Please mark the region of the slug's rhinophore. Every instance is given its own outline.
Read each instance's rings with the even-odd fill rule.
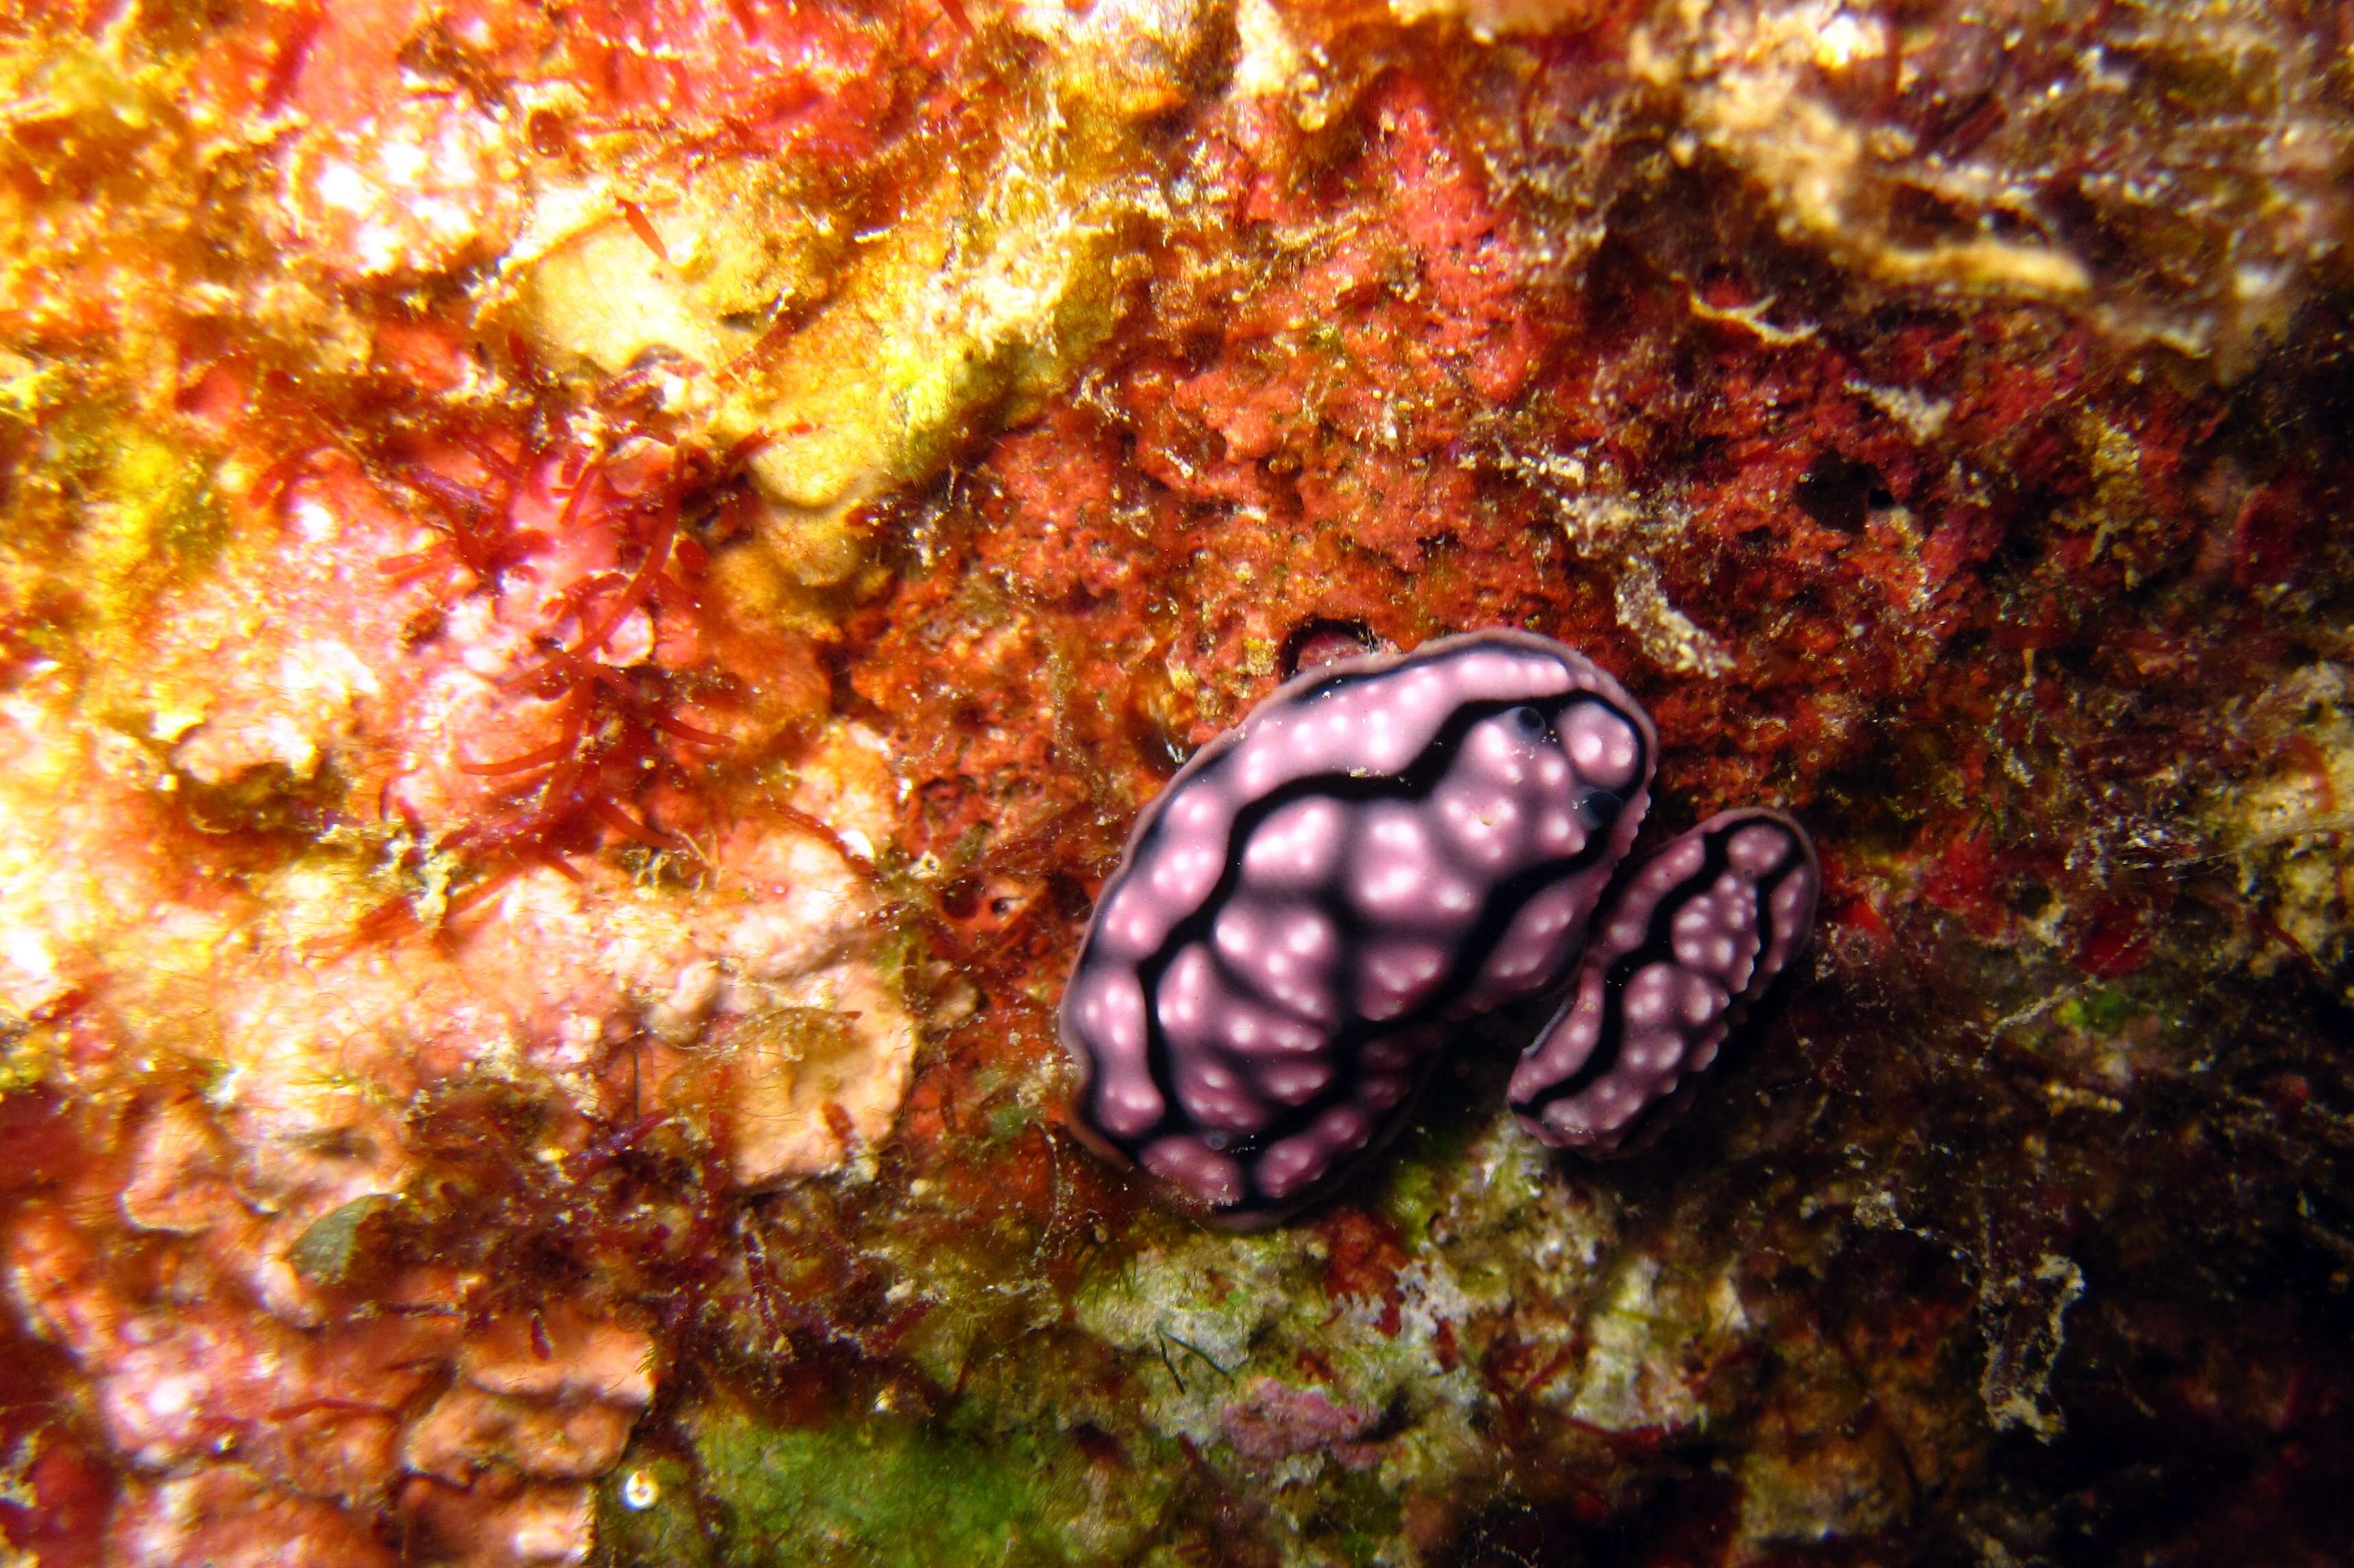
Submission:
[[[1508,1098],[1525,1127],[1546,1143],[1601,1154],[1628,1150],[1647,1142],[1689,1094],[1696,1075],[1711,1065],[1726,1034],[1778,976],[1808,931],[1821,876],[1804,830],[1777,814],[1755,810],[1723,812],[1675,840],[1638,867],[1602,916],[1566,1003],[1514,1070]]]
[[[1214,1222],[1243,1226],[1268,1224],[1317,1196],[1358,1157],[1394,1133],[1451,1024],[1556,986],[1581,948],[1588,917],[1642,821],[1657,749],[1650,720],[1610,676],[1568,648],[1527,633],[1492,631],[1439,640],[1411,653],[1346,660],[1299,676],[1191,760],[1144,813],[1100,899],[1062,1004],[1062,1034],[1079,1078],[1073,1121],[1093,1143],[1135,1160]]]

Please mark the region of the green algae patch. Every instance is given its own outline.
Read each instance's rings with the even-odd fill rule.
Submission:
[[[107,623],[127,627],[152,599],[169,584],[198,571],[216,557],[228,536],[227,514],[212,490],[207,463],[128,423],[116,430],[84,510],[80,567]]]
[[[60,1043],[55,1031],[48,1026],[30,1023],[11,1012],[0,1009],[0,1097],[47,1083],[58,1059]]]
[[[309,1225],[288,1251],[288,1262],[299,1276],[315,1285],[331,1287],[344,1284],[361,1248],[361,1233],[367,1222],[394,1201],[384,1193],[372,1193],[345,1203]]]
[[[660,1564],[664,1568],[708,1568],[717,1560],[707,1527],[697,1506],[692,1469],[684,1461],[665,1453],[634,1452],[599,1485],[597,1534],[617,1568]]]
[[[2145,1005],[2129,988],[2107,987],[2094,991],[2088,996],[2066,998],[2054,1011],[2053,1015],[2059,1022],[2072,1029],[2085,1029],[2103,1033],[2112,1033],[2142,1011]]]
[[[983,1436],[949,1431],[895,1417],[806,1429],[775,1426],[743,1410],[712,1406],[690,1425],[723,1563],[749,1566],[780,1563],[856,1565],[860,1568],[927,1568],[938,1563],[1094,1563],[1126,1560],[1158,1520],[1122,1514],[1137,1499],[1110,1498],[1093,1463],[1061,1437],[1025,1431]]]

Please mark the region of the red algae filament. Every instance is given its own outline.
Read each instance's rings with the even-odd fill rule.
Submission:
[[[669,265],[672,260],[661,235],[644,211],[637,203],[627,198],[617,198],[617,205],[631,230],[654,257],[665,265]]]

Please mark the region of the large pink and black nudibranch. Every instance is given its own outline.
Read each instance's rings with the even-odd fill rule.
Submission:
[[[1245,1228],[1271,1223],[1316,1198],[1401,1126],[1433,1059],[1466,1019],[1558,988],[1585,947],[1587,923],[1644,818],[1658,743],[1649,719],[1613,679],[1574,651],[1526,632],[1491,631],[1438,640],[1409,654],[1352,658],[1296,677],[1189,762],[1142,815],[1099,901],[1062,1003],[1061,1032],[1077,1075],[1073,1124],[1094,1145],[1138,1163],[1212,1222]],[[1777,967],[1799,929],[1775,938]]]
[[[1344,1166],[1394,1132],[1451,1023],[1554,986],[1583,944],[1585,922],[1644,816],[1657,744],[1649,720],[1613,679],[1575,652],[1528,633],[1490,632],[1437,641],[1410,654],[1350,659],[1299,675],[1193,758],[1142,815],[1098,905],[1062,1005],[1062,1034],[1080,1078],[1074,1122],[1097,1143],[1135,1160],[1214,1219],[1242,1225],[1267,1223],[1316,1196]]]

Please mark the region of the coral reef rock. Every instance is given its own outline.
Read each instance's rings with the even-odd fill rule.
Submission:
[[[48,0],[0,9],[0,1556],[55,1568],[189,1564],[1930,1563],[2334,1561],[2354,1474],[2353,893],[2354,607],[2354,21],[2342,5],[2267,0],[394,0],[178,5]],[[1301,668],[1500,628],[1576,648],[1657,722],[1650,808],[1629,863],[1729,809],[1787,811],[1818,847],[1816,931],[1658,1140],[1602,1164],[1549,1150],[1506,1105],[1548,996],[1457,1016],[1386,1151],[1279,1230],[1205,1231],[1081,1142],[1056,1012],[1096,904],[1149,802]]]

